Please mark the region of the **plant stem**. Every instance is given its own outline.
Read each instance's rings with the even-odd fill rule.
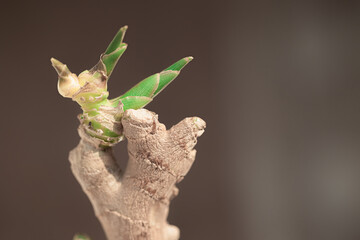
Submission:
[[[168,130],[158,120],[156,114],[144,109],[136,110],[131,109],[124,112],[122,120],[124,135],[128,141],[128,148],[129,160],[125,171],[121,171],[114,158],[111,147],[105,148],[100,147],[101,142],[97,139],[88,135],[85,131],[83,125],[79,126],[80,144],[70,152],[70,159],[72,171],[93,205],[95,213],[102,225],[108,240],[148,239],[157,240],[174,240],[179,239],[179,229],[167,223],[170,200],[177,195],[178,191],[175,184],[181,181],[190,169],[195,158],[196,150],[193,149],[199,136],[204,132],[205,122],[198,117],[186,118]]]

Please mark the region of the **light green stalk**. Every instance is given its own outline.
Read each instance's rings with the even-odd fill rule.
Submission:
[[[127,48],[127,44],[122,42],[124,38],[127,26],[123,26],[117,33],[103,54],[101,54],[99,62],[94,67],[79,74],[78,76],[70,71],[66,65],[51,57],[52,64],[59,76],[58,81],[58,91],[64,97],[71,98],[81,106],[83,113],[79,117],[80,121],[86,128],[88,134],[101,140],[103,146],[110,146],[117,143],[123,139],[121,120],[124,111],[128,109],[138,109],[145,106],[170,83],[179,75],[181,69],[194,58],[190,57],[185,57],[159,73],[153,75],[143,80],[119,97],[110,100],[108,99],[107,82],[115,66],[120,58]]]

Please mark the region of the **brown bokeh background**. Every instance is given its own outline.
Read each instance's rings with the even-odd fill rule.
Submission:
[[[58,240],[71,239],[75,232],[86,232],[95,240],[106,239],[94,214],[90,203],[71,173],[67,154],[78,142],[76,115],[81,112],[77,104],[60,96],[56,88],[57,76],[50,64],[49,57],[55,57],[67,64],[73,72],[78,73],[94,65],[120,26],[130,25],[125,40],[130,46],[118,64],[109,82],[110,95],[115,98],[140,80],[164,68],[181,57],[192,55],[195,59],[168,88],[157,97],[147,108],[158,113],[160,121],[170,127],[185,117],[196,115],[206,120],[208,128],[197,144],[198,155],[192,169],[180,185],[180,194],[171,204],[169,222],[180,227],[182,239],[210,240],[229,239],[264,240],[360,240],[360,80],[360,28],[360,6],[358,1],[207,1],[53,1],[3,2],[0,11],[0,54],[2,111],[1,116],[0,207],[0,239],[47,239]],[[114,150],[121,164],[126,165],[126,144],[122,143]]]

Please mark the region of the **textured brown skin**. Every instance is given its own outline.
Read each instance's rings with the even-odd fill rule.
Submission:
[[[99,142],[85,133],[83,127],[79,126],[80,144],[70,152],[70,159],[72,171],[93,205],[96,214],[102,225],[108,240],[128,240],[132,239],[165,240],[174,240],[179,239],[180,235],[178,228],[167,223],[170,200],[177,195],[178,191],[175,184],[181,181],[191,167],[197,151],[193,149],[199,136],[204,132],[205,122],[198,117],[186,118],[168,130],[158,120],[156,114],[144,109],[126,111],[122,120],[124,134],[128,141],[128,147],[129,161],[126,169],[123,173],[117,165],[111,148],[103,149],[99,146]]]

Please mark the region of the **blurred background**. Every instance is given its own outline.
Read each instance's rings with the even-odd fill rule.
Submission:
[[[328,1],[244,1],[240,0],[206,1],[66,1],[3,1],[0,11],[0,27],[1,108],[0,213],[0,240],[35,239],[70,240],[77,231],[87,233],[95,240],[105,239],[101,226],[95,217],[90,203],[72,174],[68,160],[68,152],[77,145],[79,138],[77,133],[79,106],[70,100],[62,98],[57,91],[57,75],[50,63],[50,58],[54,57],[67,64],[75,74],[92,67],[120,27],[130,25],[124,41],[130,46],[119,62],[109,82],[110,97],[116,97],[144,78],[165,68],[182,57],[192,55],[195,59],[182,72],[178,78],[146,108],[159,114],[160,121],[170,127],[185,117],[198,115],[207,122],[206,133],[199,138],[197,158],[190,172],[179,185],[180,193],[171,203],[169,222],[181,228],[181,239],[194,240],[244,239],[251,240],[360,240],[360,56],[360,2],[348,0]],[[116,155],[122,165],[127,165],[126,141],[115,148]]]

